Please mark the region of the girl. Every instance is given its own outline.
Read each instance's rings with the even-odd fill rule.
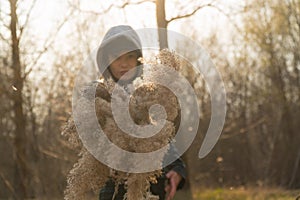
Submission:
[[[98,67],[105,80],[111,78],[120,85],[121,85],[126,89],[127,85],[131,83],[136,78],[142,75],[142,65],[139,58],[142,58],[142,47],[140,39],[136,32],[129,26],[121,25],[113,27],[106,33],[97,53],[97,61]],[[159,200],[164,200],[167,193],[167,199],[170,200],[174,197],[176,190],[182,188],[184,184],[186,176],[185,166],[182,160],[179,158],[163,169],[163,175],[157,180],[157,184],[152,184],[150,188],[152,193],[159,196]],[[122,200],[126,192],[123,185],[118,186],[118,191],[115,191],[115,185],[113,180],[109,180],[103,188],[101,189],[99,197],[100,200]],[[176,155],[176,151],[172,146],[168,153]]]

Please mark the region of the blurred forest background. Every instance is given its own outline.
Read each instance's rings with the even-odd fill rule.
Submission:
[[[300,189],[300,51],[300,0],[245,0],[241,1],[203,0],[192,1],[166,0],[125,0],[114,1],[92,0],[85,1],[49,0],[0,0],[0,130],[0,199],[24,199],[28,198],[47,199],[62,199],[63,191],[66,185],[66,175],[77,159],[77,153],[70,149],[61,134],[62,128],[71,114],[72,92],[75,77],[83,62],[87,57],[99,44],[109,27],[120,24],[130,24],[133,28],[154,27],[164,27],[178,32],[191,38],[203,46],[208,52],[222,76],[227,91],[227,113],[225,125],[220,139],[210,154],[203,159],[198,159],[198,152],[210,119],[210,97],[203,80],[191,73],[189,68],[183,69],[184,74],[197,90],[202,113],[196,140],[183,157],[187,163],[189,176],[187,187],[194,191],[198,188],[269,188]],[[187,51],[189,47],[178,47]]]

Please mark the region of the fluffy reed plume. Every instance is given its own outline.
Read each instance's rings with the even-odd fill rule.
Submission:
[[[90,153],[83,149],[79,156],[81,156],[77,163],[73,167],[68,176],[68,185],[65,191],[65,199],[75,199],[82,200],[87,199],[85,195],[92,190],[95,192],[99,192],[99,187],[103,186],[108,179],[108,177],[102,174],[109,174],[109,169],[104,165],[93,157]]]
[[[144,78],[138,78],[132,85],[128,86],[132,92],[127,92],[111,80],[104,81],[103,83],[95,83],[88,86],[84,89],[78,101],[80,102],[80,110],[88,110],[84,107],[95,100],[95,109],[98,122],[101,126],[102,130],[112,143],[125,150],[131,152],[142,153],[155,151],[167,145],[174,136],[175,132],[175,126],[174,121],[179,115],[179,106],[176,96],[167,87],[154,83],[166,75],[158,69],[159,63],[177,70],[179,70],[179,59],[171,52],[163,49],[154,62],[150,63],[151,67],[149,73],[145,73]],[[161,170],[145,173],[127,173],[111,169],[97,160],[85,147],[77,134],[74,120],[70,119],[62,134],[65,135],[73,148],[81,149],[79,154],[80,158],[68,175],[67,180],[68,185],[65,191],[65,200],[77,200],[86,199],[85,195],[91,190],[98,192],[109,178],[113,179],[118,187],[119,184],[124,184],[127,192],[123,199],[134,200],[154,200],[159,198],[149,193],[150,183],[155,183],[157,177],[161,176]],[[151,111],[151,106],[157,104],[163,106],[166,112],[166,120],[164,125],[157,134],[147,138],[143,138],[135,137],[124,132],[116,122],[112,112],[111,103],[115,100],[121,104],[126,104],[126,98],[130,98],[129,105],[129,112],[134,124],[139,126],[148,125],[157,125],[159,118],[155,113],[159,113],[159,109],[154,109],[149,116],[149,108]],[[146,166],[154,162],[162,163],[163,157],[166,152],[162,152],[162,154],[157,156],[155,160],[147,159],[143,162],[139,163],[119,153],[117,155],[112,146],[104,143],[100,136],[92,139],[101,146],[103,156],[112,163],[117,166],[130,162],[134,166]],[[112,94],[115,87],[119,87],[120,91]],[[121,111],[120,115],[125,114]],[[96,87],[96,91],[92,89]],[[136,129],[133,126],[132,130]]]

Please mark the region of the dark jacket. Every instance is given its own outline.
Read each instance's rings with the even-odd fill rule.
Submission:
[[[177,188],[177,190],[181,189],[184,185],[186,177],[186,167],[184,163],[180,157],[173,162],[164,168],[163,167],[163,172],[162,176],[157,179],[157,183],[155,184],[151,184],[150,189],[150,190],[154,195],[158,195],[160,200],[164,200],[165,198],[165,186],[167,183],[167,179],[165,175],[171,170],[175,171],[176,172],[180,175],[181,175],[182,179]],[[106,185],[100,190],[99,199],[100,200],[123,200],[124,195],[126,192],[125,188],[124,190],[124,185],[119,185],[117,193],[116,191],[115,199],[112,199],[115,192],[115,185],[112,179],[106,183]],[[173,157],[178,157],[178,154],[175,148],[176,147],[171,146],[171,147],[167,154],[169,154]]]
[[[97,55],[97,62],[99,70],[105,79],[107,79],[110,77],[114,78],[109,70],[109,66],[108,55],[118,55],[119,52],[130,51],[137,51],[138,57],[142,57],[142,48],[140,39],[137,33],[129,26],[122,25],[120,26],[112,27],[106,34],[98,50]],[[183,177],[177,188],[178,189],[182,188],[184,184],[186,176],[186,172],[185,165],[179,157],[175,147],[171,146],[171,147],[167,154],[176,157],[174,162],[170,164],[164,168],[162,176],[158,178],[157,184],[151,184],[151,192],[155,195],[159,195],[161,200],[165,198],[165,190],[164,190],[167,179],[165,175],[171,170],[173,170]],[[112,179],[106,183],[106,185],[100,190],[99,200],[112,200],[113,196],[115,192],[115,185]],[[118,192],[116,192],[115,200],[122,200],[125,193],[124,185],[120,185],[118,188]],[[142,66],[140,62],[139,65],[136,76],[131,80],[129,82],[133,81],[136,77],[142,75]],[[127,85],[128,83],[122,83]]]
[[[158,195],[160,200],[164,200],[165,198],[166,193],[164,189],[165,189],[165,186],[167,179],[165,175],[168,171],[173,170],[175,171],[182,176],[182,179],[177,188],[177,190],[181,189],[183,186],[185,182],[186,175],[185,166],[182,160],[178,159],[171,164],[163,169],[163,175],[157,179],[157,183],[155,184],[151,184],[150,189],[151,193],[155,195]],[[124,190],[124,185],[119,186],[114,199],[112,199],[115,192],[115,184],[113,180],[109,180],[104,187],[100,190],[99,199],[100,200],[123,200],[124,195],[126,192],[125,188]]]

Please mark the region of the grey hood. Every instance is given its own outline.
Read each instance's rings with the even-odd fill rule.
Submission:
[[[109,70],[109,65],[110,65],[108,57],[108,55],[119,55],[120,52],[124,52],[137,51],[138,55],[138,57],[142,57],[142,47],[140,39],[135,30],[133,30],[130,26],[124,25],[120,25],[110,28],[108,31],[105,35],[103,39],[97,52],[97,62],[98,68],[100,72],[103,76],[106,79],[110,77],[114,78],[111,74]],[[138,62],[139,67],[138,68],[136,77],[141,75],[142,71],[142,68],[141,63]]]

